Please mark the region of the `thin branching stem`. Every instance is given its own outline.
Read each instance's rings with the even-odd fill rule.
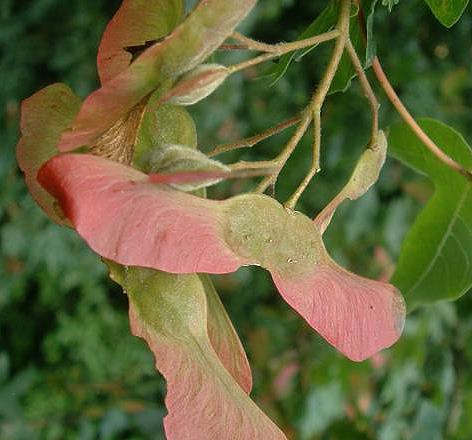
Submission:
[[[236,141],[237,142],[228,143],[217,146],[207,154],[209,157],[213,157],[217,155],[238,149],[243,148],[250,148],[266,139],[279,133],[286,129],[290,128],[301,120],[301,116],[298,115],[283,121],[275,126],[255,135]]]
[[[260,185],[258,191],[263,192],[273,183],[274,183],[283,165],[288,159],[305,132],[311,120],[311,119],[306,112],[299,118],[299,125],[289,141],[286,145],[281,153],[274,159],[266,161],[241,161],[229,165],[230,168],[234,170],[265,168],[271,168],[274,172],[266,177],[267,182]]]
[[[419,139],[431,152],[435,156],[448,167],[456,171],[471,181],[472,181],[472,171],[464,169],[462,166],[444,152],[424,131],[409,112],[393,88],[380,63],[379,59],[376,56],[373,60],[372,65],[373,69],[379,83],[385,92],[390,101],[401,117],[408,125]]]
[[[349,38],[346,43],[346,49],[359,79],[360,84],[365,95],[369,103],[371,110],[372,118],[371,145],[377,145],[377,140],[379,125],[379,108],[380,106],[375,94],[356,51]]]
[[[312,118],[308,111],[305,111],[303,116],[296,130],[283,150],[274,160],[270,161],[275,167],[275,172],[272,174],[264,178],[258,186],[256,192],[264,193],[271,185],[275,184],[280,172],[302,138],[310,124]]]
[[[321,137],[321,112],[318,110],[314,112],[313,119],[313,129],[314,133],[313,138],[313,145],[312,160],[310,168],[308,172],[301,183],[289,199],[285,204],[286,208],[294,209],[297,202],[315,175],[319,172],[320,168],[320,159]]]
[[[232,65],[227,67],[231,75],[232,74],[246,69],[257,65],[275,58],[279,56],[272,53],[266,53],[237,64]]]
[[[273,160],[267,161],[240,161],[236,163],[228,165],[231,170],[244,170],[265,169],[271,169],[275,172],[277,166],[277,162]]]
[[[241,43],[249,50],[264,52],[273,53],[277,52],[277,45],[264,43],[250,38],[238,32],[233,32],[231,38]]]
[[[306,113],[310,115],[310,120],[314,119],[315,138],[314,143],[312,163],[306,176],[292,195],[284,205],[288,208],[293,209],[308,185],[319,170],[319,153],[321,145],[321,113],[322,107],[325,101],[342,57],[344,50],[349,39],[349,25],[351,6],[351,0],[343,0],[341,4],[340,14],[336,28],[339,34],[328,65],[324,73],[322,80],[313,95]],[[264,179],[265,180],[269,179],[270,175]]]
[[[338,37],[339,32],[336,28],[334,30],[308,38],[291,42],[282,42],[274,44],[269,44],[257,41],[236,32],[232,33],[232,38],[235,39],[244,45],[250,50],[276,54],[276,56],[280,56],[286,53],[305,48],[310,46],[314,46],[323,42],[331,40]]]
[[[248,50],[247,46],[240,44],[221,44],[223,45],[219,46],[218,50],[225,51],[223,50],[230,51],[235,51]]]
[[[444,152],[424,131],[415,120],[403,103],[395,91],[383,69],[378,57],[375,57],[372,62],[372,67],[375,75],[378,81],[388,98],[403,120],[411,129],[417,137],[431,153],[447,166],[464,176],[470,181],[472,181],[472,170],[466,170],[458,163]],[[360,7],[358,17],[361,27],[364,41],[367,42],[366,22],[364,13],[359,0],[353,0]]]
[[[335,39],[339,34],[339,30],[332,30],[334,31],[327,32],[308,39],[301,40],[291,43],[280,43],[273,46],[273,50],[262,54],[256,57],[234,65],[228,66],[230,73],[234,73],[278,57],[296,50],[301,49]],[[265,46],[262,42],[261,44]]]

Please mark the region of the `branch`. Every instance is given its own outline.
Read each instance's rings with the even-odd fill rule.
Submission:
[[[310,120],[314,118],[314,138],[312,163],[307,174],[296,190],[285,204],[287,208],[293,209],[310,182],[319,170],[319,153],[321,145],[321,113],[322,107],[327,96],[333,80],[340,63],[344,50],[349,39],[349,32],[351,5],[351,0],[344,0],[341,5],[340,14],[336,28],[339,34],[327,68],[317,89],[314,93],[308,108],[310,115]],[[263,180],[269,180],[268,176]]]
[[[369,102],[371,109],[372,118],[372,122],[371,145],[376,145],[377,141],[378,128],[379,124],[379,118],[378,111],[380,106],[377,99],[375,94],[364,70],[361,62],[355,49],[350,40],[348,40],[346,44],[346,48],[359,79],[360,83],[365,95]]]
[[[293,126],[301,120],[301,116],[297,115],[280,123],[279,124],[251,137],[244,138],[238,141],[230,143],[220,145],[216,147],[207,154],[208,157],[213,157],[217,155],[237,149],[242,148],[249,148],[266,139],[281,132],[282,131]]]
[[[334,30],[328,32],[304,39],[292,42],[286,43],[269,44],[258,41],[245,36],[237,32],[234,32],[231,37],[244,45],[247,49],[257,51],[275,54],[277,57],[283,55],[289,52],[305,48],[310,46],[314,46],[321,43],[338,37],[339,33],[335,28]]]
[[[375,57],[372,62],[372,67],[378,81],[390,101],[406,124],[408,124],[418,138],[432,154],[447,166],[464,176],[470,181],[472,181],[472,170],[466,170],[458,163],[445,153],[437,145],[423,130],[417,123],[413,117],[409,112],[395,91],[383,69],[378,57]],[[365,16],[359,0],[354,0],[355,4],[359,7],[358,17],[363,36],[365,43],[367,40],[367,36]]]
[[[263,52],[267,52],[271,53],[277,51],[277,46],[272,44],[268,44],[261,42],[255,40],[245,36],[238,32],[234,32],[230,37],[234,39],[245,45],[246,49]]]
[[[269,47],[272,49],[261,55],[235,65],[227,66],[231,74],[253,66],[272,59],[277,58],[287,53],[332,40],[338,37],[339,33],[336,29],[310,38],[290,43],[280,43],[276,45],[267,45],[263,43],[257,43],[265,47]],[[253,41],[253,40],[247,39]]]
[[[308,111],[305,111],[300,123],[292,137],[286,145],[283,151],[272,161],[270,161],[275,167],[275,172],[263,179],[261,183],[257,187],[256,191],[262,193],[266,191],[271,185],[275,183],[283,167],[293,152],[305,133],[311,121],[311,116]]]
[[[431,152],[434,155],[447,166],[464,176],[469,180],[472,181],[472,171],[465,170],[462,166],[445,153],[437,145],[423,130],[408,111],[396,93],[388,79],[380,63],[379,59],[375,57],[372,62],[372,66],[379,83],[385,92],[390,101],[401,117],[410,127],[415,134],[420,140]]]
[[[245,50],[249,49],[244,45],[236,44],[223,44],[217,49],[220,50],[225,50],[229,51],[240,50]]]
[[[294,209],[299,199],[315,175],[319,172],[320,168],[320,159],[321,137],[321,111],[315,111],[313,117],[313,128],[314,134],[313,147],[312,160],[310,168],[308,172],[299,186],[285,204],[286,207],[290,209]]]

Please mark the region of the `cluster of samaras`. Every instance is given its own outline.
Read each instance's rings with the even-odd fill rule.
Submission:
[[[170,439],[281,439],[286,437],[248,397],[252,383],[250,369],[242,346],[207,275],[233,272],[243,265],[257,265],[269,270],[280,294],[318,333],[350,359],[360,361],[393,344],[402,332],[405,312],[402,296],[392,285],[363,278],[338,266],[327,253],[321,237],[342,200],[359,198],[377,179],[387,151],[385,138],[380,131],[376,142],[366,150],[345,187],[314,221],[262,194],[244,194],[219,202],[199,196],[194,190],[214,183],[230,174],[228,167],[198,152],[194,122],[184,107],[210,94],[229,74],[225,67],[201,63],[223,43],[252,8],[257,0],[204,0],[186,17],[182,0],[143,1],[125,0],[106,30],[98,52],[98,69],[102,86],[81,102],[66,85],[56,84],[43,89],[23,103],[18,159],[33,197],[54,222],[73,227],[95,252],[107,260],[111,277],[122,286],[129,297],[132,333],[145,338],[155,355],[157,368],[167,379],[165,430]]]

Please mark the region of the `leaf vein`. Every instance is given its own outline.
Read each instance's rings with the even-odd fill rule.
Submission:
[[[468,185],[467,189],[461,197],[457,205],[457,207],[452,214],[451,219],[441,240],[439,244],[436,252],[432,259],[416,282],[409,291],[411,295],[411,293],[418,288],[418,287],[424,280],[428,275],[442,254],[445,244],[450,235],[454,224],[460,216],[460,212],[472,186]]]

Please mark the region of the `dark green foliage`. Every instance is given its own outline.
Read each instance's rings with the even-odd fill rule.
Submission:
[[[451,27],[459,20],[468,4],[469,0],[424,0],[428,5],[433,13],[442,24],[447,27]]]
[[[389,137],[391,154],[413,168],[431,179],[435,187],[435,193],[408,233],[403,244],[397,268],[391,281],[404,292],[410,309],[422,304],[457,298],[467,292],[472,286],[472,232],[469,228],[472,224],[472,183],[446,166],[426,150],[410,129],[403,124],[392,126]],[[427,134],[452,157],[468,169],[472,167],[472,150],[462,136],[451,128],[435,120],[425,118],[418,121]]]
[[[101,32],[120,1],[90,0],[0,0],[0,154],[0,439],[160,439],[164,385],[154,369],[152,357],[143,343],[129,334],[126,298],[117,286],[107,279],[105,269],[76,235],[51,223],[29,197],[14,159],[20,101],[51,82],[64,81],[83,97],[97,86],[95,54]],[[408,319],[404,336],[394,348],[371,361],[356,365],[342,358],[304,324],[277,295],[266,272],[244,268],[230,276],[214,279],[249,354],[255,381],[255,399],[294,439],[470,439],[472,402],[472,298],[469,293],[455,303],[441,304],[415,311]],[[392,81],[414,114],[440,118],[472,139],[470,42],[471,16],[466,13],[451,31],[444,29],[421,2],[402,1],[391,11],[378,5],[375,20],[377,50]],[[356,203],[344,202],[327,232],[327,246],[335,259],[359,273],[374,277],[391,271],[390,259],[397,260],[405,233],[432,192],[427,180],[390,158],[377,186]],[[190,109],[197,122],[200,146],[204,151],[215,144],[255,133],[293,114],[304,105],[324,66],[327,50],[320,46],[291,67],[274,87],[266,87],[254,72],[230,78],[214,95]],[[369,114],[356,81],[346,94],[331,95],[323,114],[322,171],[302,198],[299,208],[312,217],[344,184],[369,135]],[[294,40],[329,2],[307,2],[284,0],[262,0],[255,14],[245,22],[243,30],[264,41]],[[286,200],[304,174],[311,145],[307,136],[282,175],[276,196]],[[288,136],[287,132],[250,150],[224,155],[223,160],[272,158]],[[233,181],[211,188],[211,196],[220,198],[250,186],[247,182]],[[384,101],[381,120],[384,126],[397,118]],[[218,62],[237,62],[241,54],[217,54]],[[283,373],[290,377],[285,383],[275,382]]]

